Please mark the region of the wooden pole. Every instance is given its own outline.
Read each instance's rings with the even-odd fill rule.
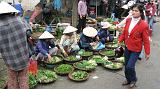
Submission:
[[[77,12],[78,4],[78,0],[71,0],[72,2],[72,26],[76,27],[78,18],[77,17]]]

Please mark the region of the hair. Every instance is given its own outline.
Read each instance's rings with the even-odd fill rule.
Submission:
[[[138,8],[138,9],[140,12],[141,19],[144,20],[145,19],[144,10],[144,6],[142,4],[138,3],[134,4],[131,8],[132,11],[133,9],[134,8]]]
[[[72,32],[70,33],[66,33],[63,35],[71,36],[75,33]]]

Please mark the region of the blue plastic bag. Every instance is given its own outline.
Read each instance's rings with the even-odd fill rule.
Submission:
[[[104,48],[105,48],[105,44],[103,44],[100,42],[99,42],[97,47],[96,50],[100,50]]]

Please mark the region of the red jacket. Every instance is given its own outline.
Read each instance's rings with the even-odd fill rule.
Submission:
[[[140,20],[132,30],[129,37],[128,32],[129,26],[131,22],[131,18],[128,18],[126,21],[126,25],[125,25],[123,33],[121,34],[118,40],[120,42],[124,41],[126,46],[128,49],[129,50],[135,52],[141,52],[142,48],[142,45],[144,45],[145,52],[148,56],[150,53],[150,44],[148,32],[149,30],[148,24],[143,20],[141,18]]]

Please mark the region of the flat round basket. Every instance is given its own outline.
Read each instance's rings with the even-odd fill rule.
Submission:
[[[46,84],[51,83],[57,80],[57,78],[58,78],[56,73],[54,71],[48,70],[39,70],[37,75],[36,78],[38,83],[42,84]]]
[[[99,54],[103,56],[107,56],[107,57],[111,58],[115,57],[115,51],[111,49],[105,49],[107,50],[103,50],[99,51]]]
[[[107,43],[106,46],[106,48],[113,49],[117,48],[118,46],[118,44],[116,43]]]
[[[96,67],[91,68],[79,67],[78,68],[78,63],[82,63],[81,62],[77,62],[72,65],[77,69],[85,71],[93,71]]]
[[[63,61],[63,57],[59,55],[53,55],[51,60],[48,62],[44,61],[44,64],[46,68],[53,68],[58,65],[62,63]]]
[[[89,60],[95,60],[97,64],[101,64],[106,61],[102,59],[104,58],[100,55],[94,55],[90,57],[89,56]]]
[[[103,66],[108,69],[113,70],[118,70],[123,68],[123,63],[115,62],[111,62],[113,63],[107,63],[105,64],[104,62]]]
[[[70,63],[74,63],[82,60],[82,57],[79,56],[79,58],[76,57],[76,55],[71,55],[65,58],[64,59],[65,62]]]
[[[78,71],[74,71],[70,73],[69,74],[68,76],[70,80],[72,80],[78,82],[86,81],[89,77],[89,75],[86,71],[76,70]]]
[[[59,75],[66,75],[74,70],[74,67],[72,65],[66,64],[62,64],[60,65],[59,65],[55,67],[54,66],[54,71]]]
[[[88,60],[89,57],[93,55],[93,52],[89,51],[85,51],[81,54],[79,55],[82,56],[82,59]]]

